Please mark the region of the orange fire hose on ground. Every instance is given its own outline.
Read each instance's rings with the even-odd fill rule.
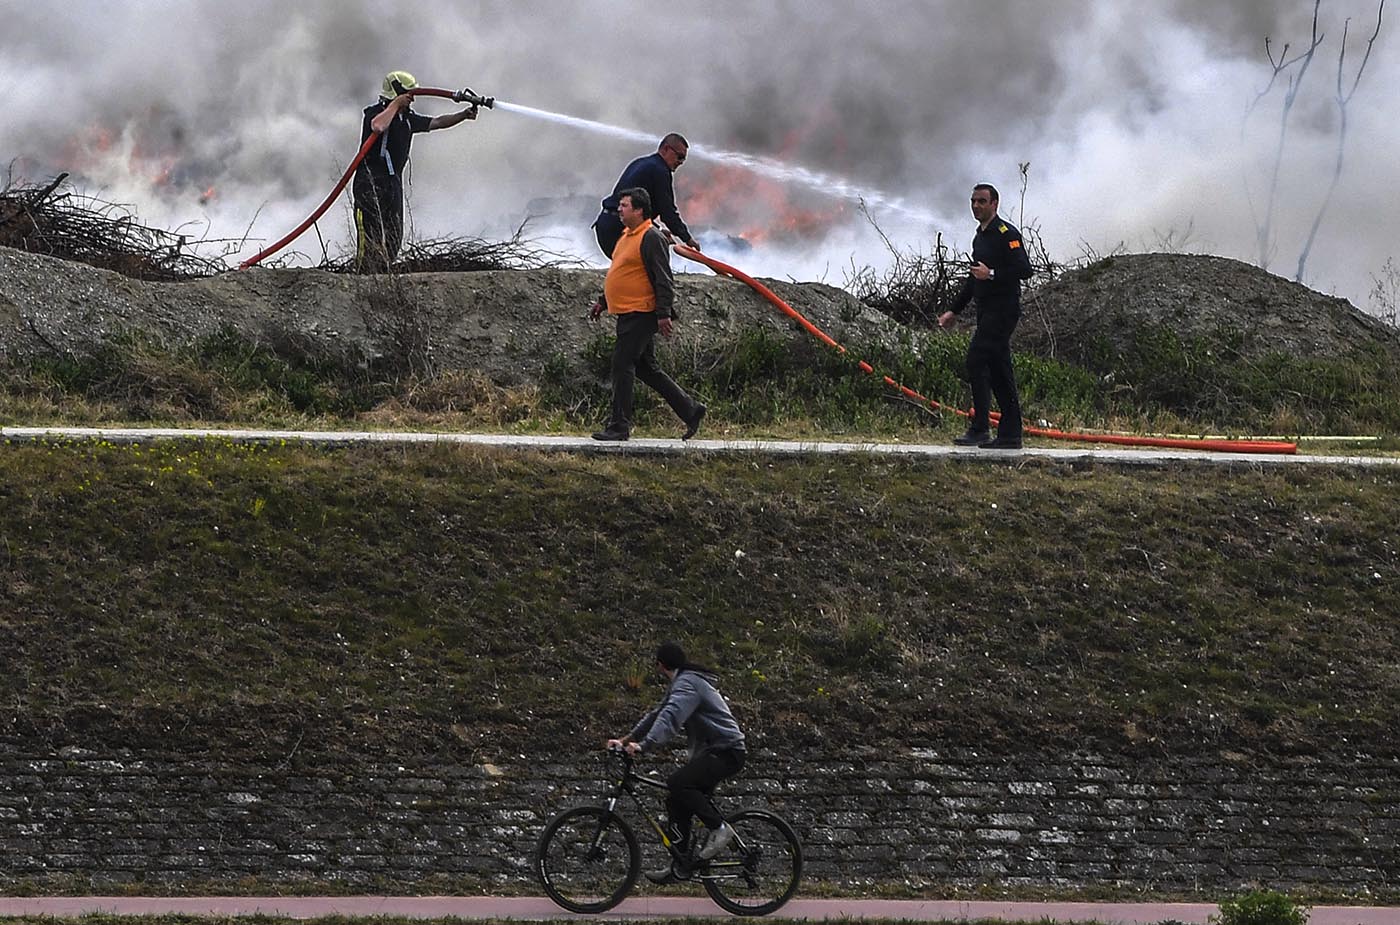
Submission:
[[[320,218],[339,196],[352,177],[357,168],[381,134],[372,132],[338,182],[331,192],[306,220],[285,236],[255,255],[240,263],[238,269],[247,269],[280,250],[298,237]],[[455,99],[454,91],[435,88],[415,88],[406,92],[411,96],[434,96]]]
[[[1159,448],[1186,449],[1233,453],[1293,455],[1297,453],[1297,444],[1292,442],[1263,440],[1236,440],[1216,438],[1177,438],[1065,431],[1053,428],[1026,427],[1024,431],[1028,435],[1058,440]],[[692,248],[677,244],[674,249],[682,256],[705,265],[719,274],[743,282],[824,344],[844,355],[847,350],[763,284],[733,267],[711,258]],[[859,360],[858,367],[867,374],[880,376],[884,383],[904,396],[936,410],[946,410],[965,417],[971,416],[968,411],[949,407],[921,395],[887,376],[881,376],[866,360]]]

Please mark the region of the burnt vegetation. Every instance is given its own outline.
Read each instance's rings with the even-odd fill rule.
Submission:
[[[180,281],[215,275],[229,269],[226,259],[239,250],[243,242],[230,239],[214,239],[160,229],[142,223],[130,206],[108,202],[73,190],[65,173],[42,185],[15,181],[12,175],[0,191],[0,246],[82,263],[141,280]],[[391,269],[394,274],[566,268],[581,266],[578,260],[545,248],[526,234],[528,219],[504,242],[469,236],[455,236],[409,241]],[[326,254],[318,268],[337,273],[356,273],[354,255],[332,256]],[[286,263],[273,258],[262,265],[272,267]]]
[[[506,241],[495,241],[473,236],[453,236],[407,241],[390,270],[394,274],[512,270],[562,269],[583,266],[580,261],[546,248],[526,235],[527,218]],[[354,257],[326,257],[319,268],[338,273],[356,273]]]
[[[66,174],[60,174],[45,185],[28,185],[8,180],[0,195],[0,246],[92,265],[138,279],[156,281],[176,281],[211,275],[225,268],[221,259],[202,255],[194,245],[221,245],[233,243],[200,238],[196,243],[188,235],[157,229],[141,224],[128,207],[79,194],[68,187]]]

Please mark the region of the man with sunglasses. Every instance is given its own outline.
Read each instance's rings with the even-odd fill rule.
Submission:
[[[973,300],[977,307],[977,325],[969,345],[966,361],[973,394],[974,416],[966,432],[954,440],[956,445],[996,449],[1020,450],[1023,444],[1022,419],[1012,361],[1010,340],[1019,320],[1021,282],[1031,277],[1033,271],[1019,230],[998,216],[999,194],[991,184],[976,184],[971,195],[971,209],[978,225],[971,252],[972,266],[951,308],[937,319],[941,327],[949,327],[960,310]],[[995,438],[990,435],[990,403],[994,394],[1001,412]]]
[[[701,249],[699,243],[691,234],[678,212],[673,185],[673,173],[686,159],[689,145],[684,137],[676,133],[669,133],[661,140],[657,152],[634,160],[626,167],[610,195],[602,201],[602,209],[593,226],[599,245],[605,256],[611,258],[615,247],[625,230],[618,214],[619,195],[624,190],[642,188],[649,194],[654,215],[658,216],[676,239],[697,250]]]

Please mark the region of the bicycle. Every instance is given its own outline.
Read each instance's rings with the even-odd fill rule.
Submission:
[[[789,823],[766,809],[745,808],[724,817],[737,834],[726,849],[710,861],[699,860],[693,853],[682,853],[676,841],[648,809],[638,792],[641,787],[666,792],[666,782],[636,770],[634,759],[621,750],[610,750],[607,758],[610,774],[614,763],[620,763],[620,774],[602,804],[570,808],[554,816],[542,832],[535,854],[534,865],[546,894],[564,909],[578,913],[601,913],[619,904],[635,885],[641,870],[640,846],[633,828],[616,810],[625,793],[659,837],[671,858],[673,874],[681,881],[699,881],[715,904],[735,915],[765,915],[782,907],[798,889],[803,863],[801,844]]]

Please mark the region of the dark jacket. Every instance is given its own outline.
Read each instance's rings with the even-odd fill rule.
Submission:
[[[604,212],[617,212],[620,191],[632,188],[644,188],[651,198],[653,212],[680,241],[689,245],[693,239],[687,227],[679,215],[675,197],[672,172],[659,152],[633,160],[624,170],[611,195],[601,201]]]
[[[643,752],[652,752],[675,736],[683,729],[687,733],[691,757],[708,752],[731,750],[745,751],[745,737],[716,686],[717,680],[712,674],[692,669],[681,669],[674,678],[663,701],[640,720],[627,738],[640,744]]]
[[[973,263],[982,263],[994,272],[994,279],[978,280],[969,273],[951,307],[952,312],[958,313],[971,301],[975,300],[980,311],[987,307],[1019,307],[1021,281],[1030,278],[1033,272],[1020,232],[999,216],[995,216],[985,229],[979,229],[974,238],[971,257]]]
[[[401,175],[407,164],[411,146],[412,134],[430,131],[431,117],[408,111],[400,111],[389,127],[366,155],[357,170],[357,179],[364,175],[373,175],[375,179]],[[362,126],[361,145],[367,140],[372,132],[371,121],[387,107],[388,101],[382,98],[375,104],[365,108]]]

